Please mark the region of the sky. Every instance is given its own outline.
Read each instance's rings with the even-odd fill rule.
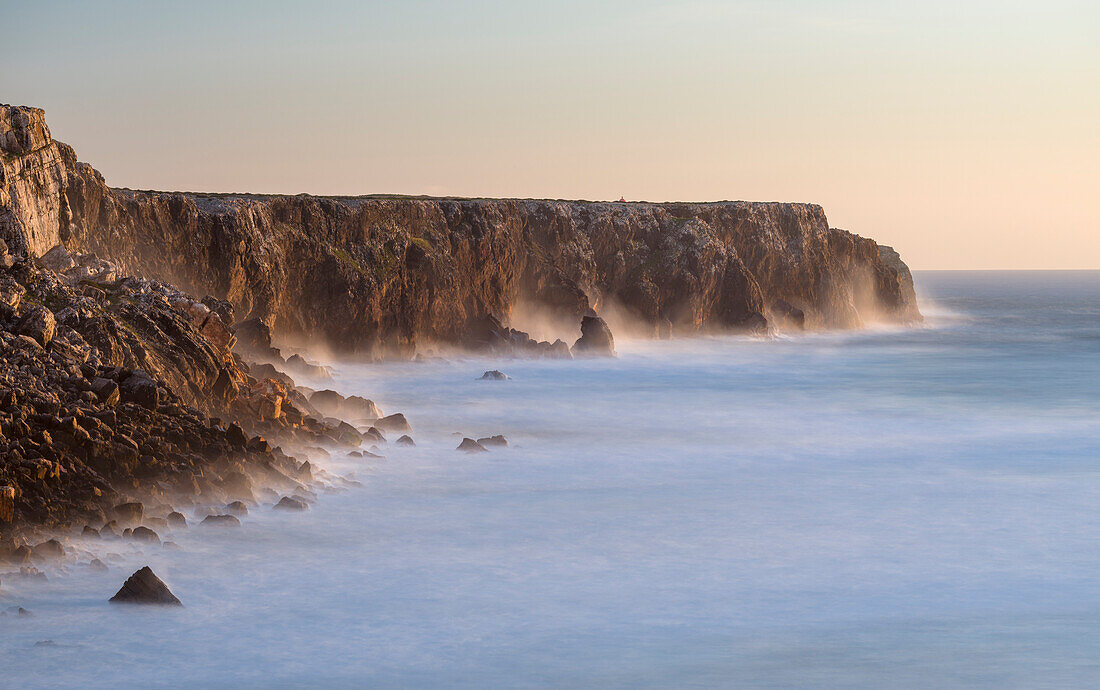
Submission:
[[[894,246],[915,269],[1100,268],[1100,4],[1094,0],[899,0],[575,1],[213,2],[0,0],[0,102],[45,107],[52,134],[103,173],[112,186],[165,190],[337,194],[399,193],[436,195],[699,201],[737,199],[820,203],[832,224]]]

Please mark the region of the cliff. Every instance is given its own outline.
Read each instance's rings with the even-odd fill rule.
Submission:
[[[529,305],[552,321],[576,324],[591,310],[626,317],[654,333],[779,328],[852,328],[873,321],[909,322],[920,319],[908,270],[894,251],[865,238],[830,227],[820,206],[805,204],[738,202],[694,203],[598,203],[552,200],[279,196],[148,192],[108,188],[99,172],[77,160],[73,149],[51,139],[42,110],[0,106],[0,147],[4,166],[0,183],[0,235],[14,251],[40,256],[56,245],[110,257],[123,271],[172,282],[189,292],[229,300],[239,315],[260,318],[283,337],[322,338],[338,349],[357,352],[409,354],[423,342],[465,343],[474,325],[491,316],[506,322]]]

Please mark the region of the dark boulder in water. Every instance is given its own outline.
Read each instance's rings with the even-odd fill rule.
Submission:
[[[185,516],[181,513],[177,511],[174,511],[167,516],[167,521],[170,526],[174,528],[187,528],[187,521]]]
[[[462,439],[462,441],[456,450],[468,453],[480,453],[487,452],[487,449],[475,440],[467,437]]]
[[[509,445],[505,436],[501,435],[494,435],[494,436],[477,439],[477,443],[484,447],[506,447]]]
[[[616,356],[613,336],[605,321],[599,316],[583,316],[581,324],[581,336],[575,343],[572,351],[575,356]]]
[[[415,442],[409,435],[403,435],[394,443],[398,446],[407,447],[415,447]]]
[[[204,518],[201,523],[203,525],[221,527],[239,527],[241,524],[239,519],[232,515],[224,515],[209,515]]]
[[[294,497],[285,496],[274,506],[274,510],[303,511],[309,510],[309,506],[306,502]]]
[[[497,381],[504,380],[510,380],[511,377],[504,373],[498,370],[490,370],[484,372],[480,379],[481,380],[493,380]]]
[[[227,504],[225,509],[228,514],[237,516],[239,517],[248,515],[248,506],[242,501],[238,500]]]
[[[129,577],[122,587],[109,601],[113,603],[166,605],[182,606],[181,602],[153,572],[149,567],[145,566]]]

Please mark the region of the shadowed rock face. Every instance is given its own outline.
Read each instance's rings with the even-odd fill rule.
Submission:
[[[654,328],[669,323],[680,334],[717,329],[761,330],[773,321],[773,305],[783,304],[784,314],[801,312],[805,328],[856,328],[871,319],[902,322],[920,319],[907,270],[896,254],[882,253],[876,242],[830,227],[817,205],[745,202],[691,203],[596,203],[541,200],[215,195],[144,192],[110,189],[92,167],[77,162],[71,147],[51,141],[42,111],[5,107],[0,112],[0,145],[6,146],[0,237],[17,250],[41,255],[61,241],[72,251],[94,251],[110,257],[125,271],[174,282],[187,291],[228,299],[240,317],[258,316],[284,336],[322,337],[342,351],[410,355],[419,341],[462,342],[470,324],[491,315],[506,321],[517,302],[529,303],[575,324],[586,314],[612,307]]]

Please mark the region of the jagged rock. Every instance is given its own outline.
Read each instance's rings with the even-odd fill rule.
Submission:
[[[225,435],[226,440],[232,445],[238,447],[243,447],[248,443],[248,438],[241,427],[238,424],[234,423],[227,428]]]
[[[300,499],[288,496],[284,496],[280,500],[273,508],[277,510],[298,511],[309,510],[309,505]]]
[[[50,343],[54,336],[56,325],[54,314],[48,308],[38,305],[33,305],[27,309],[16,326],[16,332],[31,338],[39,344],[44,347]]]
[[[237,500],[226,505],[225,510],[228,514],[240,517],[247,516],[248,514],[248,507],[243,501]]]
[[[506,447],[509,445],[507,439],[502,435],[494,435],[494,436],[477,439],[477,443],[484,447]]]
[[[456,450],[468,453],[478,453],[487,452],[487,449],[475,440],[467,437],[462,440],[460,444],[456,449]]]
[[[397,446],[408,447],[415,447],[415,442],[409,435],[403,435],[397,439],[395,443]]]
[[[376,420],[375,427],[388,431],[402,432],[405,431],[411,431],[411,427],[402,413],[396,413]]]
[[[575,343],[572,349],[574,356],[616,356],[613,336],[605,321],[597,316],[583,316],[581,323],[581,336]]]
[[[99,530],[94,528],[89,525],[85,525],[82,531],[82,536],[86,538],[97,539],[101,537]]]
[[[489,371],[485,371],[480,378],[482,380],[510,380],[511,377],[498,370],[491,370]]]
[[[114,381],[110,379],[99,377],[94,377],[90,384],[90,389],[96,396],[99,401],[108,406],[115,406],[120,400],[120,393],[118,384]]]
[[[209,515],[204,518],[200,524],[209,526],[228,527],[239,527],[241,524],[239,519],[232,515],[221,514],[219,515]]]
[[[109,601],[113,603],[166,605],[182,605],[180,601],[169,589],[166,584],[157,577],[149,567],[145,566],[130,576],[121,588]]]

